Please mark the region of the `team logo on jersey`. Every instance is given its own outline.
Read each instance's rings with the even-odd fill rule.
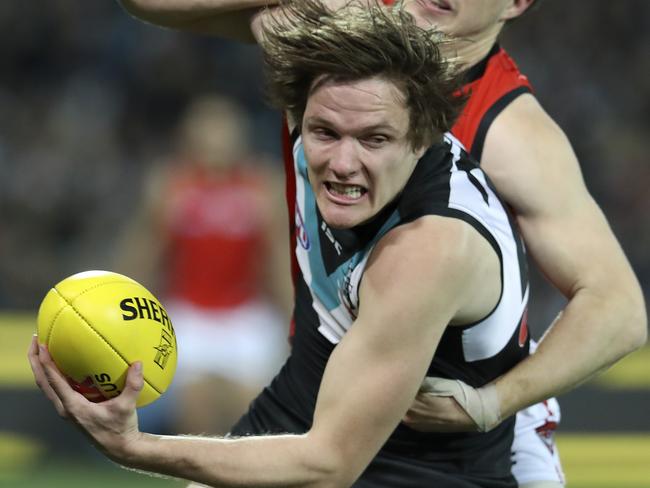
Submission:
[[[356,305],[357,300],[353,298],[357,288],[353,285],[352,276],[354,269],[354,265],[350,262],[344,276],[343,283],[338,286],[339,301],[341,302],[353,319],[356,319],[358,315],[358,308]]]
[[[310,242],[308,234],[304,224],[304,221],[300,212],[300,208],[296,207],[295,214],[295,231],[297,240],[303,248],[303,249],[308,250],[310,249]]]

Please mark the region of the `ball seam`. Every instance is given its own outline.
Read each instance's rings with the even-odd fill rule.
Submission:
[[[66,307],[61,307],[54,316],[51,321],[50,326],[48,330],[45,342],[49,348],[50,343],[50,339],[58,317],[59,317],[65,308]],[[54,287],[52,290],[62,299],[69,304],[63,295]]]
[[[69,299],[57,288],[58,284],[54,286],[53,289],[61,299],[65,302],[77,312],[73,307],[72,302],[77,298],[88,292],[106,284],[115,284],[124,283],[124,280],[113,280],[108,282],[102,283],[98,283],[87,288],[82,291],[76,295]],[[49,340],[52,334],[54,327],[56,324],[56,320],[66,307],[62,307],[57,313],[53,319],[50,328],[49,327],[46,343],[49,348]],[[86,319],[82,317],[82,318],[93,331],[95,329],[87,323]]]
[[[100,334],[72,303],[75,299],[92,290],[105,285],[114,284],[129,284],[141,286],[134,282],[114,281],[100,283],[92,286],[86,289],[69,300],[59,292],[55,285],[54,289],[70,307],[97,336],[103,341],[129,366],[130,365],[126,358],[105,339],[105,337]],[[143,377],[144,382],[148,384],[152,389],[160,395],[163,393]],[[53,323],[50,331],[50,335],[55,324]],[[58,316],[62,312],[63,308],[57,315]]]

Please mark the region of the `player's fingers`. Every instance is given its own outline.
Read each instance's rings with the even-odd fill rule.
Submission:
[[[125,406],[130,409],[135,408],[138,397],[144,385],[143,370],[143,366],[141,361],[136,361],[129,367],[125,384],[123,391],[119,398],[123,401]]]
[[[66,418],[67,414],[60,399],[51,386],[40,359],[40,349],[36,335],[34,335],[30,344],[28,352],[28,359],[37,385],[45,395],[53,404],[58,414],[62,417]]]
[[[48,351],[46,346],[41,344],[39,347],[39,359],[48,382],[63,406],[66,416],[72,402],[80,397],[83,398],[80,394],[74,391],[57,367]]]

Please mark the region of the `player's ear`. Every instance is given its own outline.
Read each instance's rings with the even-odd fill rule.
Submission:
[[[503,15],[503,20],[508,20],[513,19],[521,15],[533,4],[535,0],[511,0]]]

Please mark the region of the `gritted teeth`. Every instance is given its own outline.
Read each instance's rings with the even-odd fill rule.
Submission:
[[[344,196],[355,199],[360,197],[368,191],[364,188],[357,185],[349,185],[331,182],[327,182],[327,186],[330,191],[337,194]]]

